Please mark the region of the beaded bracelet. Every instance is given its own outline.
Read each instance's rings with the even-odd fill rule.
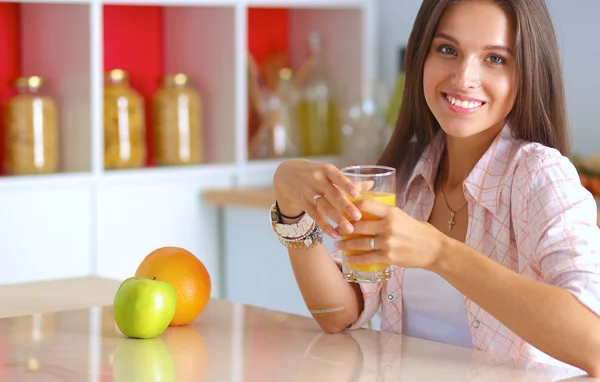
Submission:
[[[270,216],[271,224],[273,230],[277,235],[281,243],[285,246],[292,249],[305,249],[310,248],[318,244],[323,242],[323,234],[321,229],[311,217],[303,212],[301,215],[301,219],[295,223],[286,224],[280,223],[281,216],[278,210],[277,202],[271,206]]]

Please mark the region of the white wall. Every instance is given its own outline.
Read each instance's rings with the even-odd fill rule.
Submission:
[[[600,87],[600,76],[596,74],[600,57],[600,45],[593,42],[595,37],[600,35],[600,25],[597,21],[597,16],[600,12],[600,1],[596,0],[547,0],[555,25],[563,57],[563,63],[569,118],[571,126],[574,151],[586,155],[600,151],[600,109],[595,102],[600,98],[597,94]],[[381,77],[390,87],[393,82],[397,66],[398,46],[406,44],[416,15],[421,4],[421,0],[379,0],[379,33],[378,37],[379,71]]]

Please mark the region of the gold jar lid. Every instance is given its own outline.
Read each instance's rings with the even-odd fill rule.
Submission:
[[[110,70],[105,73],[105,77],[109,82],[116,83],[120,83],[128,80],[129,76],[128,72],[124,70],[120,69],[114,69]]]
[[[183,73],[176,73],[172,74],[168,74],[163,77],[163,84],[166,86],[175,86],[180,87],[185,86],[191,83],[191,80],[189,76]]]
[[[286,67],[279,70],[279,78],[283,80],[289,80],[292,78],[293,74],[292,70],[289,68]]]
[[[23,76],[18,78],[14,81],[14,86],[20,89],[29,88],[27,89],[35,90],[39,89],[43,84],[45,79],[39,76]]]

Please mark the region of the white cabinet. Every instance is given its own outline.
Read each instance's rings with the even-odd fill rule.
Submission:
[[[270,225],[269,210],[230,208],[225,208],[223,222],[225,238],[230,238],[224,242],[225,269],[224,280],[225,289],[224,296],[229,300],[297,314],[309,315],[297,285],[290,263],[287,250],[278,240]],[[325,237],[324,243],[329,249],[334,247],[331,239]]]
[[[32,182],[14,182],[0,186],[0,279],[3,284],[89,275],[91,265],[92,235],[92,201],[91,182],[89,177],[67,177],[56,182],[43,177]]]

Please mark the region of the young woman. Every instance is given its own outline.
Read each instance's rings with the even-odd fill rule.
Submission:
[[[290,261],[305,302],[323,331],[334,333],[364,326],[380,308],[383,330],[545,363],[568,364],[600,377],[600,232],[596,224],[596,205],[592,195],[582,187],[577,172],[569,160],[566,114],[560,59],[554,29],[544,0],[423,0],[407,46],[406,88],[395,131],[379,163],[397,168],[399,176],[397,208],[373,201],[350,202],[344,197],[357,191],[335,166],[303,160],[287,160],[276,169],[273,187],[278,204],[273,213],[280,239],[289,249]],[[384,262],[395,266],[394,276],[380,285],[347,283],[339,269],[339,250],[364,249],[372,252],[352,259],[354,263]],[[367,239],[338,240],[333,257],[319,241],[319,229],[335,239],[350,232],[374,236],[373,247]],[[380,221],[358,221],[362,212],[379,216]],[[305,243],[295,240],[309,234],[314,240]],[[340,213],[343,209],[351,218],[347,221]],[[336,221],[335,228],[326,219]]]

